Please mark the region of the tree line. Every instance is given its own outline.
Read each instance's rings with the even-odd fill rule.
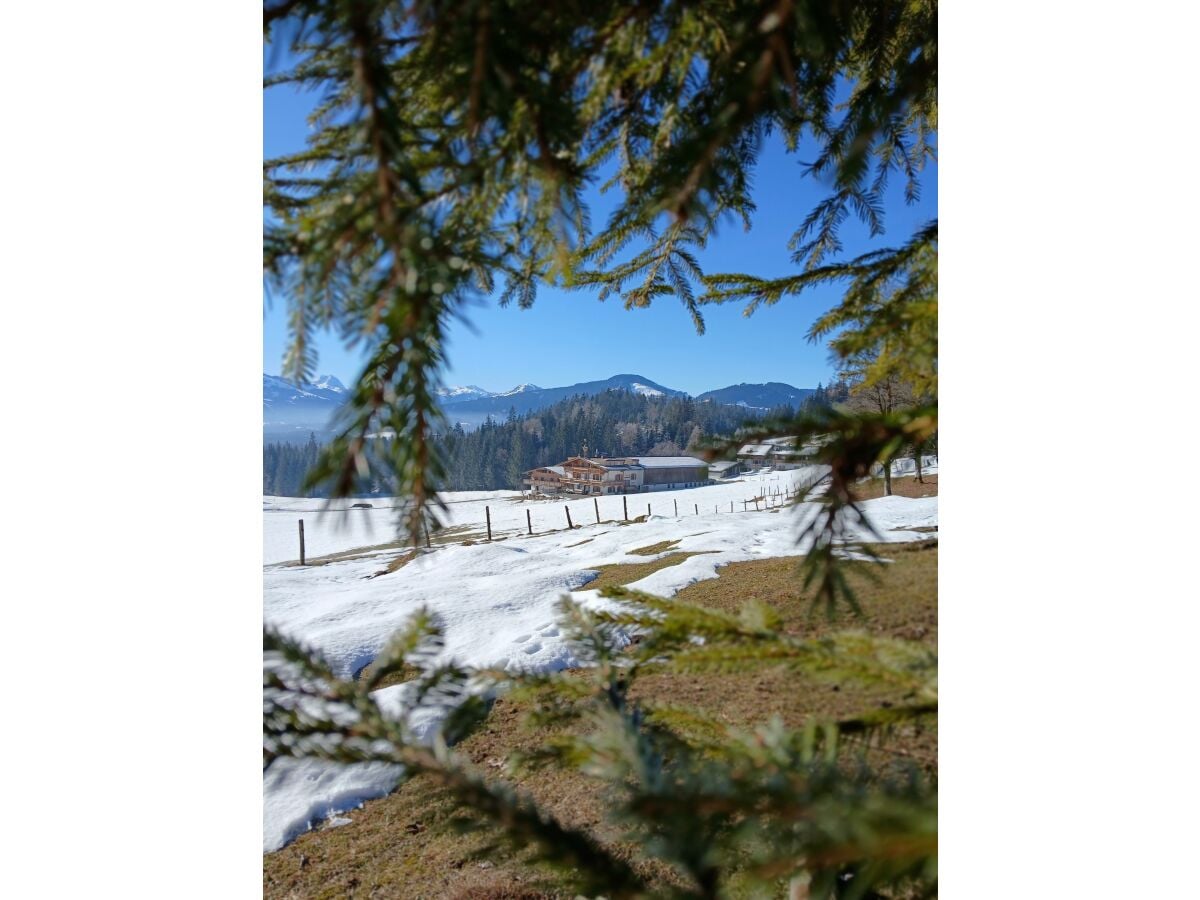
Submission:
[[[512,409],[503,423],[490,419],[470,432],[458,424],[433,442],[446,463],[446,490],[520,489],[522,473],[537,467],[557,464],[586,450],[589,456],[683,455],[695,451],[705,439],[735,435],[740,427],[759,418],[793,417],[799,411],[789,405],[762,411],[681,397],[651,397],[624,391],[609,391],[599,395],[570,397],[546,408],[519,415]],[[271,443],[264,445],[263,493],[280,496],[328,497],[328,487],[304,488],[305,477],[318,460],[322,447],[313,434],[306,444]],[[801,402],[799,413],[824,408],[847,397],[847,385],[840,380],[827,388],[821,385]],[[358,483],[358,494],[392,494],[396,486],[375,475]]]

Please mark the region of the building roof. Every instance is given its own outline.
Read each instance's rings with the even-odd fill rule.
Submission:
[[[641,456],[633,457],[639,465],[645,468],[689,467],[708,466],[705,461],[692,457],[668,457]]]
[[[542,468],[551,468],[565,475],[564,466],[568,463],[575,465],[586,465],[610,471],[630,471],[651,468],[702,467],[709,465],[705,461],[694,457],[666,456],[641,456],[634,457],[594,458],[572,457],[559,466]]]
[[[765,443],[759,444],[751,444],[743,445],[738,451],[739,456],[743,455],[764,456],[768,455],[775,449],[774,445]]]
[[[603,468],[605,464],[599,460],[578,456],[571,456],[560,465],[572,464],[577,466],[582,465]]]
[[[738,465],[738,461],[734,460],[728,461],[717,461],[709,464],[709,469],[719,472],[727,470],[727,469]]]
[[[560,465],[553,465],[549,466],[536,467],[521,474],[529,475],[534,472],[546,470],[551,471],[560,476],[565,475],[565,468]]]
[[[799,448],[791,447],[776,447],[777,455],[791,457],[804,457],[815,456],[818,452],[819,448],[814,445],[805,445]]]

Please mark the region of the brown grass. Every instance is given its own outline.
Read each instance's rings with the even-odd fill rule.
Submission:
[[[350,813],[351,825],[307,833],[283,850],[264,856],[264,895],[270,897],[379,897],[536,900],[545,897],[574,897],[564,884],[532,867],[525,854],[504,852],[473,857],[487,846],[483,835],[461,836],[446,826],[454,810],[451,800],[425,778],[415,778],[391,794]],[[648,674],[638,681],[632,694],[662,704],[701,711],[729,726],[750,727],[776,714],[793,727],[813,716],[845,716],[887,701],[885,695],[841,684],[809,680],[781,669],[732,674],[704,675]],[[588,829],[599,839],[620,849],[618,829],[604,821],[602,802],[595,782],[577,773],[549,770],[511,776],[503,762],[513,751],[528,751],[541,745],[551,733],[522,726],[526,708],[501,697],[484,724],[458,748],[484,772],[508,780],[532,794],[543,807],[569,825]],[[883,545],[876,549],[893,563],[880,568],[878,583],[867,579],[865,563],[847,563],[867,619],[856,624],[872,633],[922,641],[936,648],[936,573],[938,552],[936,542]],[[680,600],[734,612],[753,597],[777,609],[788,631],[816,636],[830,630],[823,618],[811,616],[809,598],[798,586],[796,557],[729,564],[720,569],[718,578],[696,583],[677,594]],[[936,755],[936,731],[910,731],[897,735],[883,753],[932,765]],[[613,567],[612,584],[636,580],[642,565]],[[645,871],[664,885],[669,879],[664,869],[651,865]],[[671,565],[689,554],[670,554]],[[644,565],[661,567],[661,559]]]
[[[918,482],[915,476],[895,476],[892,480],[892,487],[893,495],[914,498],[938,496],[938,475],[923,475],[924,483]],[[862,479],[854,485],[854,493],[860,499],[864,500],[875,499],[884,496],[884,482],[882,478]]]
[[[648,546],[633,549],[628,551],[628,554],[649,556],[664,552],[673,548],[679,544],[680,539],[674,540],[665,540]]]
[[[398,539],[387,542],[314,557],[306,557],[306,566],[320,566],[332,563],[360,559],[375,555],[381,555],[385,552],[392,550],[401,552],[401,556],[412,553],[413,547],[407,539]],[[473,541],[463,539],[484,533],[471,530],[471,526],[462,525],[444,528],[430,535],[430,543],[433,547],[461,542],[469,544]],[[280,564],[285,567],[300,567],[299,560],[294,560]]]
[[[645,563],[615,564],[591,567],[600,572],[599,577],[583,586],[580,590],[602,590],[608,587],[628,585],[662,569],[679,564],[693,556],[718,551],[703,551],[699,552],[677,552]]]

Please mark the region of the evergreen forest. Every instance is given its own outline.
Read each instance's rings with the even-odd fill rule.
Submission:
[[[479,490],[520,489],[521,473],[539,466],[554,465],[587,449],[588,456],[679,455],[697,452],[703,443],[715,438],[735,436],[742,427],[765,419],[788,418],[800,412],[820,410],[845,399],[847,388],[843,382],[836,382],[827,389],[822,384],[804,400],[800,411],[789,407],[758,411],[689,398],[644,396],[625,391],[610,391],[599,395],[570,397],[549,407],[518,416],[511,411],[505,422],[490,420],[470,432],[457,425],[437,435],[434,445],[445,461],[447,490]],[[270,495],[328,497],[328,486],[305,487],[305,475],[316,463],[322,448],[314,433],[306,444],[268,443],[263,448],[263,492]],[[359,480],[357,495],[393,494],[396,489],[375,470],[371,477]]]

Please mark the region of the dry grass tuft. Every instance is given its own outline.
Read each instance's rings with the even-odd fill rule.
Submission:
[[[674,548],[680,543],[680,539],[674,540],[665,540],[654,544],[639,548],[628,550],[628,554],[649,556],[658,554]]]

